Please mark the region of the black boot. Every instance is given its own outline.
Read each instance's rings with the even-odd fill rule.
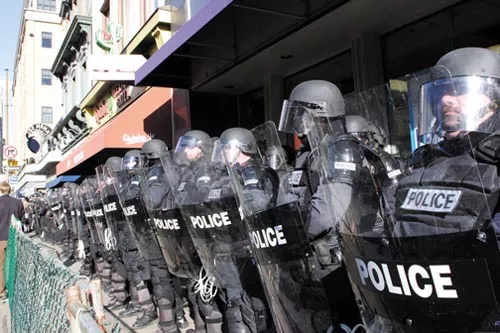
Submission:
[[[222,333],[222,321],[223,323],[222,315],[215,302],[204,303],[198,295],[198,303],[199,309],[204,319],[205,323],[205,328],[207,333]]]
[[[142,311],[142,315],[140,315],[136,321],[132,326],[135,329],[140,329],[148,326],[152,324],[158,317],[156,310],[156,309],[153,305],[151,308]]]
[[[252,329],[248,327],[247,323],[244,322],[241,306],[243,302],[242,302],[241,298],[237,298],[230,301],[226,310],[225,315],[225,320],[228,333],[248,333],[252,332]],[[247,314],[247,319],[253,319],[253,313]],[[257,330],[254,323],[253,329]]]
[[[126,318],[134,316],[140,314],[142,311],[138,302],[134,301],[130,301],[126,306],[125,310],[122,311],[117,315],[121,318]]]
[[[106,306],[107,309],[112,311],[115,310],[119,310],[125,308],[127,304],[125,301],[118,300],[116,297],[111,297],[110,300]]]
[[[174,308],[169,300],[162,298],[158,300],[159,318],[158,329],[159,327],[158,333],[180,333],[179,329],[176,322],[176,316],[174,312]]]

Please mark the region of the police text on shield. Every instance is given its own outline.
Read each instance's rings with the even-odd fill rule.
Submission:
[[[458,298],[457,290],[452,288],[453,284],[450,266],[445,264],[423,266],[416,264],[406,266],[399,264],[393,264],[379,263],[372,261],[365,262],[363,259],[355,258],[356,263],[360,278],[363,285],[371,284],[377,291],[386,291],[392,294],[408,296],[415,295],[422,298],[428,298],[434,295],[436,298]],[[400,284],[396,283],[399,279]]]

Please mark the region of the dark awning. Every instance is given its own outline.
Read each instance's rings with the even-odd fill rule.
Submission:
[[[311,66],[327,60],[352,48],[353,43],[365,33],[383,34],[454,4],[459,0],[380,0],[312,0],[294,1],[272,0],[204,0],[207,2],[192,19],[183,24],[172,36],[136,73],[135,85],[167,86],[175,88],[187,88],[195,91],[232,94],[241,94],[263,86],[266,76],[287,77]]]
[[[78,175],[66,175],[64,176],[59,176],[46,184],[45,187],[46,188],[50,188],[62,186],[63,183],[70,182],[77,182],[80,178],[82,176]]]
[[[208,2],[192,18],[181,26],[173,35],[136,73],[135,84],[145,86],[164,86],[195,89],[233,67],[263,50],[312,21],[348,1],[349,0],[311,0],[294,2],[278,0],[261,1],[257,0],[213,0]]]

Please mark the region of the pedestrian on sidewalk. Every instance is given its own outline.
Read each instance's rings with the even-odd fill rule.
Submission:
[[[4,275],[4,263],[6,252],[7,243],[9,231],[9,226],[11,221],[11,217],[14,216],[20,221],[24,214],[24,207],[22,201],[10,196],[11,189],[9,184],[5,181],[0,183],[0,301],[6,299],[7,297]]]

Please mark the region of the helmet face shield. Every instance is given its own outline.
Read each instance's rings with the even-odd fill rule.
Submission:
[[[222,152],[224,160],[231,165],[233,165],[237,160],[241,153],[241,147],[242,143],[237,140],[227,140],[221,139],[220,142],[220,147],[222,148],[223,152]]]
[[[307,134],[306,127],[304,124],[304,117],[307,112],[314,116],[321,117],[327,117],[327,103],[323,102],[309,102],[289,100],[284,100],[280,120],[279,127],[278,129],[282,132],[294,134],[295,133],[300,135]]]
[[[131,155],[132,156],[127,156],[123,157],[122,164],[122,169],[125,170],[129,171],[137,169],[142,167],[141,159],[139,156],[135,156]]]
[[[177,157],[181,160],[187,162],[191,161],[195,161],[202,157],[204,153],[204,144],[199,139],[189,136],[181,136],[178,141],[175,149],[175,153],[177,153]]]
[[[497,115],[499,92],[499,79],[473,75],[465,76],[453,76],[448,68],[441,66],[436,66],[407,76],[410,110],[413,115],[413,126],[412,130],[416,144],[413,149],[423,144],[435,143],[444,138],[449,139],[458,138],[469,132],[491,133],[499,129],[500,123]]]
[[[214,145],[211,158],[211,163],[214,165],[225,165],[224,151],[224,147],[219,139],[214,142]]]
[[[192,149],[200,146],[202,142],[198,139],[190,136],[183,136],[181,137],[180,137],[177,143],[175,150],[175,152],[182,152],[186,149]]]
[[[497,80],[474,76],[464,77],[446,78],[427,83],[422,86],[423,109],[429,109],[434,111],[436,131],[442,134],[459,131],[478,131],[481,124],[493,115],[493,110],[489,107],[493,101],[491,97],[495,95],[495,89],[497,89]]]
[[[269,153],[265,155],[266,160],[266,164],[271,168],[275,170],[280,170],[284,165],[285,161],[283,161],[282,156],[282,155],[270,153]]]

